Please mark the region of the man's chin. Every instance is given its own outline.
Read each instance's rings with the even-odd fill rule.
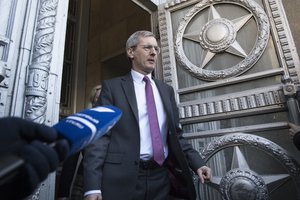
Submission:
[[[150,73],[155,69],[155,65],[148,65],[147,67],[147,71]]]

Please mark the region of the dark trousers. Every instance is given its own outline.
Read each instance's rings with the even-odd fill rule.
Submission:
[[[160,168],[150,169],[144,169],[140,168],[138,178],[138,182],[137,182],[135,194],[133,200],[168,200],[169,198],[170,182],[168,174],[168,170],[164,167],[158,167]]]

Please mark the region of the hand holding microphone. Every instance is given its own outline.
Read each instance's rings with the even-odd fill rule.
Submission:
[[[0,119],[0,197],[4,199],[21,199],[31,194],[40,182],[41,182],[47,177],[49,173],[55,171],[61,161],[65,160],[67,156],[77,152],[106,133],[119,119],[122,113],[118,108],[110,106],[99,107],[84,110],[62,120],[51,128],[47,126],[22,119],[14,117],[8,117]]]
[[[68,151],[69,146],[66,140],[59,141],[55,146],[59,153],[57,153],[55,149],[49,146],[44,144],[54,142],[58,136],[57,132],[53,129],[49,127],[19,118],[10,117],[0,119],[0,167],[0,196],[4,199],[20,199],[25,197],[32,193],[37,185],[47,177],[49,173],[55,170],[58,166],[60,161],[59,154],[63,160]]]

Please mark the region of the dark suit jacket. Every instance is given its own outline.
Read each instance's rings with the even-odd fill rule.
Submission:
[[[102,85],[102,89],[99,100],[99,105],[112,105],[121,109],[123,113],[121,118],[117,124],[112,128],[110,132],[86,148],[84,155],[84,167],[85,191],[101,189],[104,199],[115,200],[124,199],[131,199],[136,186],[137,176],[139,170],[140,148],[140,135],[138,121],[138,111],[133,80],[130,73],[125,76],[103,81]],[[168,142],[169,154],[168,159],[173,162],[173,167],[179,168],[176,171],[182,172],[183,178],[181,182],[188,186],[190,199],[196,199],[196,195],[189,166],[194,171],[205,164],[199,155],[192,147],[182,136],[182,130],[179,126],[179,119],[177,105],[175,101],[173,88],[159,80],[155,80],[158,89],[162,99],[167,114],[168,126]]]

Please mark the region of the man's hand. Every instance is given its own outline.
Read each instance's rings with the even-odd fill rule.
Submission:
[[[293,123],[289,123],[290,129],[289,130],[289,134],[293,137],[296,133],[300,131],[300,126]]]
[[[212,173],[210,168],[206,166],[203,166],[197,170],[197,173],[202,184],[203,183],[206,181],[210,181],[211,179]]]
[[[98,194],[91,194],[84,197],[84,200],[102,200],[102,196],[101,193],[96,193]]]

